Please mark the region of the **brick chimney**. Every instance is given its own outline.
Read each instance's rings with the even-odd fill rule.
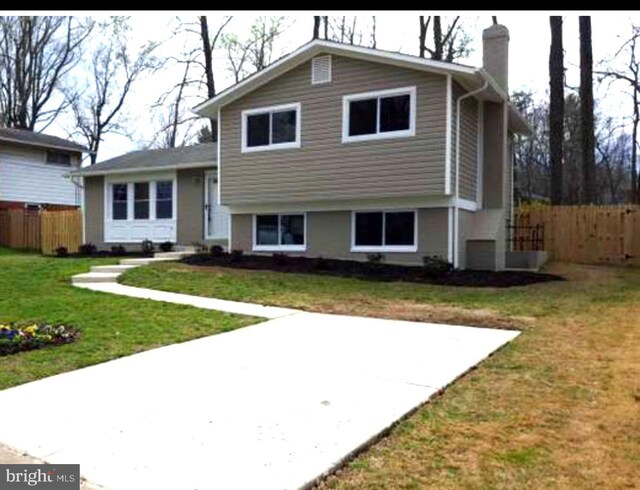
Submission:
[[[499,24],[495,24],[483,31],[483,67],[496,82],[508,93],[508,58],[509,30],[504,26]]]

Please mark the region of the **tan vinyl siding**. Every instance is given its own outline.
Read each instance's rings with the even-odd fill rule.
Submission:
[[[104,177],[102,176],[84,177],[84,205],[85,239],[86,243],[92,243],[102,249],[104,249]]]
[[[307,212],[307,251],[302,253],[291,253],[291,255],[302,255],[312,257],[320,256],[328,258],[359,260],[367,260],[367,253],[360,252],[356,253],[350,251],[351,243],[351,211],[331,211],[327,212]],[[422,257],[426,255],[436,255],[446,258],[448,251],[448,209],[442,208],[418,209],[418,253],[392,253],[382,252],[387,263],[401,263],[418,265],[422,264]],[[252,214],[233,214],[232,218],[231,249],[241,249],[246,253],[252,253],[253,227]]]
[[[472,97],[462,101],[461,106],[461,124],[460,155],[460,170],[459,197],[470,200],[475,201],[477,196],[478,145],[478,101]]]
[[[439,194],[444,193],[444,175],[446,119],[446,77],[382,64],[342,57],[333,55],[331,84],[311,85],[311,61],[307,62],[223,108],[221,112],[221,158],[222,202],[229,205],[291,201],[325,200]],[[342,118],[343,96],[351,94],[415,86],[417,91],[416,135],[412,137],[347,143],[342,144]],[[301,103],[301,148],[241,153],[241,110],[251,109],[296,102]]]
[[[461,100],[460,107],[461,116],[460,123],[460,140],[459,144],[460,152],[459,170],[460,174],[459,189],[459,198],[475,201],[477,189],[478,141],[478,100],[472,97]],[[455,181],[457,146],[457,100],[467,92],[455,81],[452,88],[453,102],[452,139],[452,165],[451,174],[452,182],[455,186]]]

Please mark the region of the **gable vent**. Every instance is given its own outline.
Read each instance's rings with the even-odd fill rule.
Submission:
[[[312,84],[318,84],[327,83],[331,82],[331,55],[324,55],[313,58],[312,63],[312,72],[311,76]]]

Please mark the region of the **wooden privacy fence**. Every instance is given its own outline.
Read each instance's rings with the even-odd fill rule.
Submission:
[[[14,248],[38,250],[46,254],[55,253],[55,249],[60,246],[64,246],[71,252],[76,252],[82,240],[82,215],[80,209],[64,210],[33,210],[18,208],[16,209],[0,209],[0,245]]]
[[[640,205],[613,205],[604,206],[525,206],[518,209],[514,215],[515,226],[525,230],[529,227],[543,226],[544,230],[542,249],[548,251],[553,260],[590,264],[621,264],[640,265]],[[523,240],[519,249],[527,250],[526,241]],[[516,235],[513,243],[519,243]]]

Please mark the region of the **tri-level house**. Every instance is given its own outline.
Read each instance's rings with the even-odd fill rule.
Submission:
[[[70,170],[80,167],[83,153],[87,150],[74,142],[46,134],[19,129],[7,128],[0,128],[0,208],[16,208],[33,207],[55,209],[76,207],[81,205],[81,188],[66,177]]]
[[[218,121],[218,144],[206,163],[202,157],[158,167],[134,159],[128,163],[106,162],[84,170],[88,230],[87,239],[95,243],[134,242],[146,237],[134,231],[150,224],[166,231],[157,235],[184,244],[199,241],[225,240],[230,249],[241,249],[246,253],[282,253],[364,260],[372,253],[384,254],[386,262],[420,264],[424,256],[441,256],[459,268],[500,269],[505,267],[506,225],[512,211],[512,168],[511,141],[514,133],[527,131],[527,125],[508,100],[508,29],[496,24],[483,32],[483,68],[435,61],[402,54],[315,39],[197,107],[195,112]],[[158,182],[170,182],[175,205],[170,222],[158,223]],[[156,216],[147,211],[156,199]]]

